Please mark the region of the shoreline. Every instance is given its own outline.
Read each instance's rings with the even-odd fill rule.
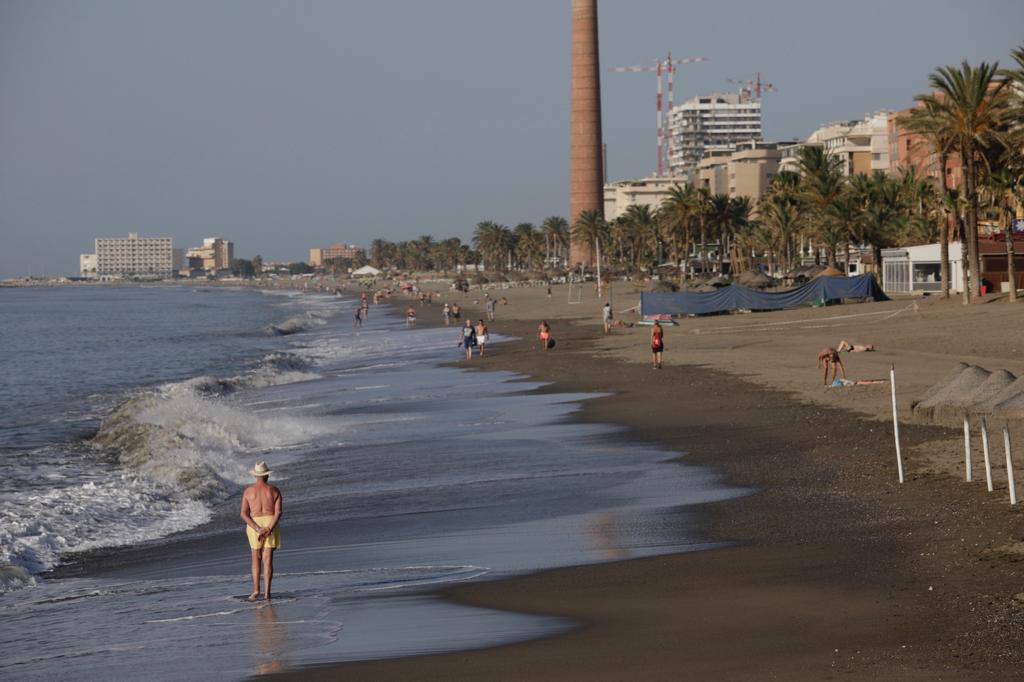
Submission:
[[[490,679],[620,678],[624,674],[660,679],[676,677],[683,670],[706,676],[819,678],[837,673],[950,679],[1004,674],[1021,664],[1020,610],[1014,600],[1013,559],[992,551],[979,560],[976,548],[1005,545],[1007,508],[987,503],[975,517],[959,512],[975,503],[976,491],[936,472],[909,472],[908,485],[897,487],[891,455],[891,428],[848,410],[806,403],[797,397],[694,364],[680,365],[670,345],[664,371],[653,373],[648,366],[610,355],[598,324],[578,316],[574,322],[551,315],[560,346],[549,354],[533,348],[533,322],[499,319],[491,329],[521,338],[498,347],[501,351],[469,366],[487,370],[508,370],[550,383],[539,391],[607,393],[586,402],[575,418],[625,426],[624,438],[654,443],[680,453],[685,462],[708,466],[724,474],[728,484],[755,488],[753,495],[697,507],[703,536],[735,544],[724,548],[552,570],[499,581],[475,583],[441,591],[440,596],[465,605],[571,618],[580,625],[569,634],[482,650],[301,668],[281,675],[287,679],[443,679],[479,677]],[[903,424],[900,431],[907,452],[953,433],[938,426]],[[986,590],[977,590],[978,567],[985,566]],[[837,444],[857,458],[836,457]],[[972,546],[951,541],[962,536],[976,539]],[[580,366],[595,370],[582,375],[574,370]]]

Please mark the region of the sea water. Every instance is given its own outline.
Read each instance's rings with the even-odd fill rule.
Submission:
[[[460,368],[441,365],[462,358],[454,328],[406,329],[403,322],[375,307],[363,328],[353,327],[354,298],[291,292],[185,287],[0,290],[4,372],[11,386],[2,396],[0,511],[0,639],[4,644],[0,678],[56,678],[72,664],[77,678],[102,679],[144,676],[155,679],[231,678],[314,663],[484,646],[566,629],[568,622],[454,606],[430,595],[437,586],[555,567],[708,547],[693,520],[692,505],[739,493],[724,487],[712,472],[673,461],[678,455],[629,442],[612,426],[577,423],[571,417],[590,396],[536,392],[538,384],[509,373],[471,371],[487,362],[478,358]],[[284,495],[283,548],[275,554],[275,600],[248,604],[248,549],[238,515],[239,494],[256,459],[267,460]],[[440,313],[427,305],[420,316]]]

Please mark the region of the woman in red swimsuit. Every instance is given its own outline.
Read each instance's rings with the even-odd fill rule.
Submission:
[[[664,350],[663,329],[658,321],[655,320],[651,333],[652,365],[654,369],[662,369],[662,354]]]

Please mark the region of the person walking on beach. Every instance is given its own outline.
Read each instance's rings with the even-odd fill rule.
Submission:
[[[664,338],[663,340],[664,331],[657,319],[652,326],[651,337],[652,365],[654,369],[662,369],[662,356],[664,349]]]
[[[473,347],[476,343],[476,331],[472,324],[471,320],[467,319],[460,331],[460,338],[459,345],[464,347],[466,355],[466,360],[471,360]]]
[[[451,309],[448,303],[445,303],[442,309],[442,314],[443,324],[446,328],[450,326],[451,318]]]
[[[411,305],[407,308],[406,315],[407,315],[406,319],[407,327],[414,327],[416,322],[416,309]]]
[[[613,317],[613,311],[610,302],[606,302],[603,308],[602,314],[604,334],[608,334],[611,328]]]
[[[362,308],[360,307],[355,310],[354,327],[358,328],[362,326],[363,322],[362,313]]]
[[[479,349],[478,353],[481,357],[484,355],[485,345],[488,339],[488,329],[483,319],[480,319],[475,329],[476,337],[476,343]]]
[[[495,319],[496,306],[497,304],[496,300],[488,296],[485,306],[488,321],[494,321]]]
[[[252,591],[248,598],[251,602],[258,599],[261,565],[264,583],[263,598],[269,600],[271,596],[271,584],[273,573],[273,551],[281,547],[280,531],[278,526],[282,513],[282,496],[278,488],[268,483],[269,476],[272,472],[263,460],[256,463],[250,474],[256,478],[256,482],[245,490],[242,497],[240,515],[246,526],[246,531],[251,551]]]
[[[553,345],[551,337],[551,329],[546,320],[543,320],[538,327],[538,336],[542,349],[546,351],[549,347]]]
[[[451,312],[453,320],[458,323],[461,317],[461,307],[456,303],[452,305]]]

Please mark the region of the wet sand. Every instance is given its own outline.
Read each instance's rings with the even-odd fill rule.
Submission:
[[[758,488],[753,496],[704,506],[701,524],[707,536],[735,543],[719,550],[564,569],[509,580],[462,586],[442,593],[457,602],[521,612],[569,616],[581,624],[572,634],[479,651],[321,667],[295,672],[295,679],[539,679],[832,678],[968,679],[1016,677],[1024,658],[1024,609],[1019,602],[1020,510],[1008,505],[1005,476],[986,494],[984,481],[962,482],[963,444],[955,430],[909,422],[902,427],[907,483],[896,482],[887,385],[838,390],[822,388],[812,360],[821,346],[838,344],[839,337],[880,346],[876,354],[844,354],[848,373],[867,379],[897,363],[901,409],[958,360],[980,361],[990,369],[1020,367],[1014,344],[1024,330],[1017,310],[999,302],[963,309],[956,302],[906,301],[690,320],[666,333],[665,370],[650,369],[646,328],[622,329],[607,337],[599,333],[599,301],[590,293],[581,305],[567,306],[564,287],[548,300],[540,289],[502,291],[512,304],[500,307],[492,331],[523,337],[470,364],[476,368],[512,370],[554,383],[543,390],[610,393],[586,403],[579,418],[628,425],[633,437],[675,449],[689,462],[711,465],[728,475],[729,482]],[[550,352],[537,351],[534,330],[541,316],[551,320],[558,346]],[[458,299],[476,318],[473,294]],[[441,314],[437,304],[423,314]]]

